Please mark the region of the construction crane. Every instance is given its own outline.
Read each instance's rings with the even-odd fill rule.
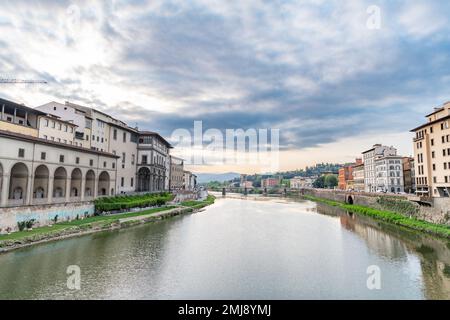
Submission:
[[[43,80],[30,80],[12,79],[8,79],[0,78],[0,84],[47,84],[47,81]]]

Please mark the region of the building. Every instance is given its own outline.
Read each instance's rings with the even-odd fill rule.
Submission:
[[[408,157],[404,157],[403,160],[403,170],[404,184],[404,188],[406,193],[415,193],[416,189],[415,177],[414,158]]]
[[[184,160],[180,158],[172,156],[170,156],[170,183],[169,183],[171,191],[180,190],[184,189]]]
[[[358,191],[356,192],[361,192],[365,191],[365,187],[364,170],[364,164],[362,163],[358,165],[355,165],[353,168],[353,190]]]
[[[125,123],[97,110],[68,102],[62,104],[55,102],[50,102],[35,109],[55,116],[59,119],[74,125],[75,134],[74,139],[74,145],[97,151],[111,153],[120,157],[117,169],[117,178],[115,188],[118,194],[130,193],[136,190],[137,155],[139,131],[130,127]],[[46,133],[49,139],[53,137],[50,133]],[[49,127],[53,128],[54,124],[52,120]]]
[[[270,178],[262,179],[261,182],[261,187],[264,188],[270,188],[279,186],[281,182],[281,180],[278,176],[278,178]]]
[[[355,166],[357,165],[361,165],[362,163],[362,159],[357,158],[355,163],[350,164],[343,167],[339,169],[338,180],[338,189],[343,190],[353,190],[354,186],[354,180],[353,171]]]
[[[416,184],[416,195],[424,197],[446,198],[450,197],[450,102],[446,102],[443,106],[437,108],[431,113],[426,116],[427,122],[412,130],[415,135],[413,140],[414,146],[414,168]]]
[[[251,181],[243,181],[245,182],[241,183],[240,187],[243,188],[252,189],[253,187],[253,182]]]
[[[376,192],[404,193],[403,161],[403,157],[399,156],[388,155],[375,160],[376,184]]]
[[[160,192],[165,190],[166,182],[167,166],[170,165],[169,152],[172,147],[164,138],[157,133],[149,131],[142,132],[139,132],[139,141],[137,149],[138,158],[137,169],[137,173],[138,183],[136,192]]]
[[[184,190],[192,191],[195,190],[197,183],[196,179],[197,179],[196,175],[189,171],[184,170]]]
[[[290,188],[293,189],[299,189],[312,188],[313,186],[313,184],[316,179],[315,177],[295,177],[290,179]]]
[[[2,111],[0,125],[0,143],[2,147],[0,151],[0,201],[1,207],[15,207],[48,204],[79,202],[92,200],[99,196],[108,196],[116,194],[117,164],[118,157],[111,153],[89,149],[74,144],[74,133],[69,129],[77,127],[73,124],[63,121],[56,116],[9,101],[0,98]],[[54,140],[48,134],[54,135]]]
[[[397,156],[397,150],[393,147],[383,146],[380,144],[376,144],[370,149],[364,152],[363,151],[364,170],[364,174],[365,192],[377,192],[376,171],[376,160],[383,157],[390,156]]]

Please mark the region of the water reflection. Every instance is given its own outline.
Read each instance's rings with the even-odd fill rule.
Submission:
[[[337,208],[294,199],[254,196],[227,195],[203,212],[119,231],[101,233],[32,247],[0,255],[0,298],[13,299],[203,299],[433,299],[450,299],[449,265],[450,250],[447,242],[345,212]],[[383,290],[370,291],[366,286],[368,265],[379,265],[382,271]],[[81,267],[82,291],[68,291],[66,270],[69,265],[77,265]]]
[[[318,204],[317,209],[319,213],[338,216],[341,224],[345,229],[355,233],[365,241],[368,247],[375,251],[380,255],[390,259],[395,259],[407,261],[413,253],[420,257],[421,275],[424,287],[424,294],[427,299],[450,299],[450,242],[413,231],[400,228],[347,212],[339,208]]]

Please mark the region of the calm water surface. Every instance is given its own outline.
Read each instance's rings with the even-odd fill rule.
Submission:
[[[203,212],[160,222],[112,232],[106,232],[27,248],[0,255],[0,298],[9,299],[256,299],[450,299],[450,244],[445,241],[380,224],[369,219],[350,215],[332,208],[305,201],[274,198],[252,198],[242,199],[232,195],[224,199],[220,198]],[[66,270],[69,265],[78,265],[81,269],[81,291],[67,290],[67,277]],[[367,267],[375,264],[381,269],[381,290],[367,290]]]

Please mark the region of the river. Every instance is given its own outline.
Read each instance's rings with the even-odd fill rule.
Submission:
[[[198,213],[182,216],[156,223],[109,232],[105,232],[28,247],[0,255],[0,299],[450,299],[450,242],[384,224],[312,202],[285,198],[245,197],[230,194],[225,198],[218,197],[215,204]],[[72,265],[80,267],[80,290],[67,289],[67,268]],[[367,281],[370,276],[379,286],[368,288]]]

